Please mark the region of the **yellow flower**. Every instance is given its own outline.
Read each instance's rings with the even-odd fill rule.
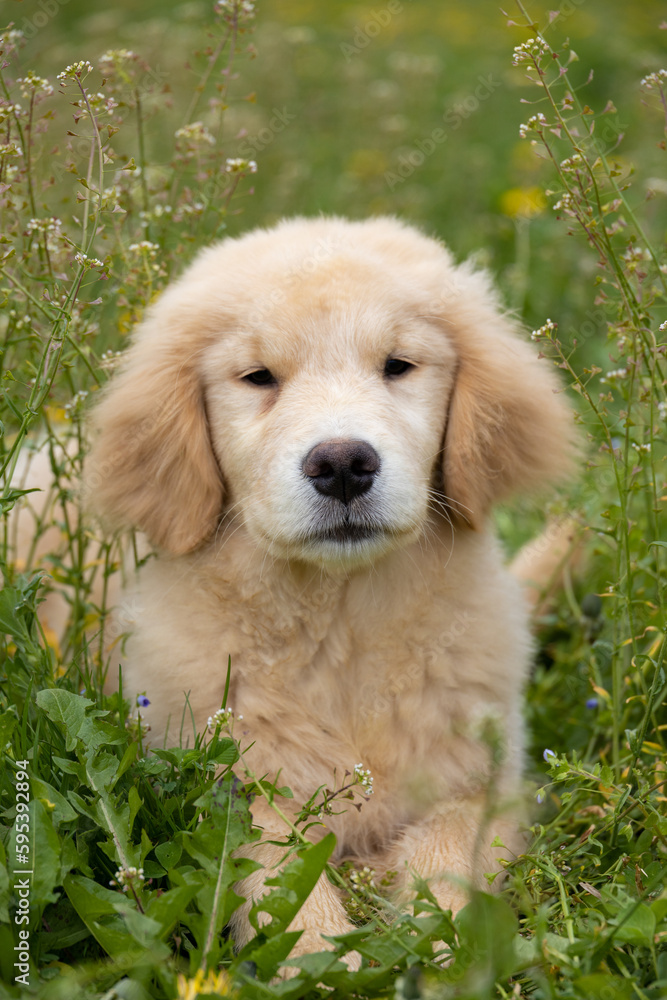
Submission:
[[[513,188],[506,191],[500,197],[500,208],[503,213],[511,218],[531,218],[541,213],[546,207],[546,201],[543,191],[539,187]]]
[[[55,630],[46,625],[43,627],[44,637],[48,646],[50,646],[59,661],[61,658],[61,652],[58,635]]]
[[[351,154],[346,164],[346,170],[354,176],[363,180],[367,180],[383,174],[388,165],[385,154],[381,150],[375,149],[357,149]]]
[[[203,970],[199,969],[193,978],[189,979],[180,973],[177,978],[178,1000],[196,1000],[201,995],[213,995],[223,997],[234,997],[230,977],[222,970],[216,972],[212,970],[205,975]]]

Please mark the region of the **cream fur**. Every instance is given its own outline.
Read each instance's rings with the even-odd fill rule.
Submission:
[[[246,760],[258,775],[276,776],[292,787],[298,804],[361,762],[373,772],[375,791],[370,801],[326,820],[338,841],[337,856],[397,871],[407,886],[409,868],[429,877],[442,904],[458,908],[499,857],[522,849],[517,819],[523,751],[522,690],[532,653],[526,606],[487,524],[492,504],[518,491],[543,487],[570,472],[573,422],[548,361],[538,361],[513,320],[504,315],[485,275],[454,263],[445,247],[391,218],[361,222],[298,219],[208,248],[154,306],[94,416],[95,437],[85,480],[93,506],[112,527],[140,527],[162,554],[143,569],[134,606],[139,609],[125,669],[125,690],[148,693],[152,743],[192,738],[190,715],[182,712],[186,692],[199,729],[221,704],[228,658],[233,662],[229,704],[242,716],[243,743],[255,742]],[[322,540],[315,533],[340,513],[340,501],[318,495],[300,469],[304,457],[319,442],[343,439],[368,441],[380,456],[381,470],[352,513],[376,528],[374,536],[357,543]],[[323,879],[295,924],[306,929],[299,950],[317,947],[317,933],[339,933],[347,924],[341,901]],[[502,746],[496,772],[482,731],[491,716]],[[410,361],[415,367],[393,380],[382,374],[388,357]],[[262,367],[276,376],[276,386],[252,386],[243,376]],[[274,815],[258,805],[256,818],[273,838],[283,832]],[[278,862],[280,851],[267,845],[252,849],[268,869]],[[261,872],[240,888],[250,896],[262,893]],[[251,933],[242,911],[234,929],[239,942]],[[508,852],[489,846],[499,832]]]

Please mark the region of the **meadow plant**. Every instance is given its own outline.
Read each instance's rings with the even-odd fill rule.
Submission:
[[[418,880],[409,912],[390,902],[391,874],[329,865],[335,838],[312,836],[328,814],[366,806],[374,778],[363,763],[314,794],[297,815],[289,808],[291,792],[254,773],[242,721],[223,697],[192,746],[166,746],[144,755],[146,691],[129,705],[117,666],[124,632],[141,609],[124,603],[108,620],[109,593],[122,561],[148,559],[130,542],[105,539],[82,517],[79,481],[85,448],[84,411],[121,358],[125,337],[175,272],[202,244],[224,233],[231,213],[239,211],[258,166],[222,132],[237,60],[254,53],[248,42],[255,6],[245,0],[218,0],[204,50],[190,59],[199,75],[190,95],[171,95],[166,75],[129,49],[112,49],[95,61],[77,60],[48,80],[23,65],[23,34],[11,24],[0,36],[0,334],[3,352],[1,458],[3,479],[0,705],[2,836],[0,840],[0,996],[69,1000],[89,998],[305,997],[468,998],[647,998],[667,995],[667,797],[665,793],[665,548],[659,511],[665,495],[665,351],[667,266],[663,245],[653,241],[632,169],[617,153],[621,133],[604,127],[614,107],[596,111],[585,103],[586,83],[567,41],[556,48],[520,8],[525,39],[514,51],[515,68],[531,80],[533,99],[520,133],[552,166],[548,200],[573,238],[571,253],[595,258],[594,305],[607,318],[608,369],[589,363],[592,328],[570,342],[548,318],[532,335],[577,395],[587,467],[571,505],[591,540],[558,605],[540,619],[542,654],[529,694],[529,713],[542,768],[527,853],[509,863],[504,894],[475,893],[456,919],[440,909],[426,882]],[[237,954],[224,928],[241,900],[234,888],[257,864],[233,852],[263,835],[252,826],[249,804],[259,795],[286,821],[285,862],[249,915],[258,935]],[[330,941],[330,950],[289,960],[298,933],[288,927],[323,871],[346,893],[353,930]],[[666,119],[667,70],[658,67],[638,84],[638,95]],[[21,503],[33,510],[19,539],[12,514]],[[362,956],[361,969],[352,972],[343,960],[350,951]],[[489,749],[503,752],[490,730]]]

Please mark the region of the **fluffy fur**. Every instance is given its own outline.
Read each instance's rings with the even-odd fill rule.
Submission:
[[[497,857],[520,850],[517,817],[523,749],[522,689],[532,654],[526,604],[489,528],[490,507],[514,493],[544,487],[570,472],[573,424],[549,361],[539,361],[512,319],[504,315],[486,276],[466,264],[456,266],[444,246],[391,218],[361,222],[297,219],[212,246],[162,295],[137,333],[125,364],[94,413],[94,442],[86,473],[94,507],[111,527],[139,527],[161,554],[143,569],[136,599],[137,619],[125,669],[125,690],[148,693],[152,743],[191,737],[190,714],[182,712],[186,693],[199,729],[221,704],[229,658],[232,664],[229,704],[240,714],[250,767],[292,786],[297,805],[321,786],[333,787],[360,761],[373,772],[375,792],[368,802],[326,820],[337,836],[338,853],[379,869],[395,869],[408,886],[410,869],[430,878],[442,905],[458,908],[465,900],[465,888],[498,867]],[[380,458],[371,488],[347,504],[318,492],[302,464],[315,445],[331,442],[367,442]],[[295,923],[305,930],[299,951],[323,947],[318,935],[341,932],[348,925],[341,902],[329,882],[322,878]],[[264,866],[240,888],[248,897],[262,893],[266,872],[282,858],[281,849],[266,843],[251,849]],[[284,832],[274,814],[256,802],[255,817],[270,839]],[[385,372],[387,359],[407,360],[412,366],[396,377]],[[240,944],[252,933],[241,911],[234,931]],[[256,386],[247,375],[269,369],[275,381]],[[499,834],[508,851],[489,846]],[[488,734],[495,731],[495,766]]]

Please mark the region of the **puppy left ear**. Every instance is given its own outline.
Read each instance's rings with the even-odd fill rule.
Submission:
[[[473,528],[480,529],[494,504],[520,492],[535,492],[572,475],[577,451],[573,412],[563,397],[563,389],[549,360],[538,358],[536,350],[524,340],[518,324],[503,314],[486,275],[463,265],[458,270],[460,295],[449,301],[442,319],[458,353],[458,364],[445,434],[443,461],[444,492],[454,513]]]

